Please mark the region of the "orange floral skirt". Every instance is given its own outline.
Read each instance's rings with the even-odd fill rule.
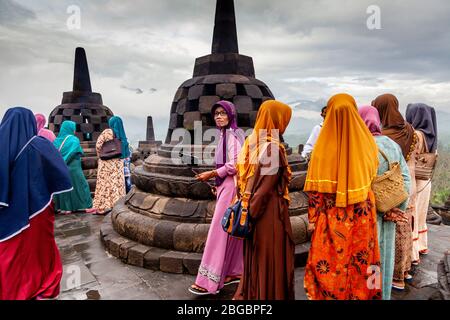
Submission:
[[[315,224],[315,229],[312,237],[311,246],[305,272],[304,285],[308,299],[315,300],[331,299],[336,300],[358,300],[381,299],[382,279],[380,264],[380,255],[377,234],[377,216],[373,191],[369,192],[368,199],[363,202],[351,205],[345,208],[336,208],[335,203],[336,195],[312,192],[309,195],[309,222]]]

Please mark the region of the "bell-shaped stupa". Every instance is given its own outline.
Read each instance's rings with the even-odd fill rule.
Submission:
[[[150,155],[141,166],[136,167],[132,175],[132,180],[135,186],[129,194],[118,202],[111,213],[111,217],[106,217],[101,230],[102,239],[108,251],[115,256],[130,264],[167,272],[196,274],[198,269],[215,206],[215,198],[208,184],[196,180],[191,165],[196,165],[196,170],[200,172],[213,169],[211,165],[185,160],[203,159],[205,147],[211,143],[203,136],[197,140],[194,134],[194,126],[203,130],[215,127],[211,114],[211,107],[221,99],[233,102],[236,106],[238,114],[238,126],[245,130],[254,126],[258,110],[263,101],[274,98],[268,86],[255,78],[253,61],[251,57],[240,55],[238,49],[235,13],[233,0],[217,0],[215,24],[212,49],[212,53],[196,59],[193,77],[182,84],[176,92],[170,112],[171,116],[166,142],[160,146],[157,154]],[[292,153],[292,149],[288,147],[288,159],[293,172],[293,178],[289,187],[291,199],[290,211],[292,228],[295,236],[297,265],[304,263],[307,250],[304,244],[308,240],[306,210],[307,212],[307,198],[301,190],[304,184],[306,164],[298,153]],[[194,157],[183,157],[181,162],[174,161],[178,153],[173,151],[184,144],[183,151],[189,150]],[[185,132],[181,144],[176,131]]]
[[[102,96],[98,93],[92,92],[89,70],[85,50],[82,48],[76,48],[74,70],[73,91],[63,93],[62,103],[53,110],[49,117],[49,129],[58,135],[62,123],[67,120],[76,122],[76,130],[75,134],[80,140],[84,153],[82,160],[83,171],[88,181],[92,194],[95,190],[97,171],[97,157],[95,149],[96,140],[103,130],[109,128],[108,121],[113,115],[112,111],[107,107],[103,105]]]
[[[61,105],[57,106],[51,113],[49,119],[49,129],[53,131],[56,135],[58,134],[62,123],[67,120],[73,121],[77,124],[76,135],[82,142],[91,142],[95,143],[98,137],[104,129],[108,128],[108,119],[113,116],[112,111],[107,107],[103,105],[102,96],[98,93],[92,92],[89,70],[85,50],[82,48],[76,48],[74,70],[73,91],[69,92],[64,92]]]

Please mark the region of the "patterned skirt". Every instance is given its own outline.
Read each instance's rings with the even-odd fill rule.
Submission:
[[[308,299],[317,300],[358,300],[381,299],[382,277],[380,263],[380,254],[377,235],[377,215],[375,206],[374,195],[370,192],[367,200],[344,208],[336,207],[336,195],[313,192],[309,194],[309,222],[315,224],[315,228],[311,242],[311,247],[305,272],[304,286]]]

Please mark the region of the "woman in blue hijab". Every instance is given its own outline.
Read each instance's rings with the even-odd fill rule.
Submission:
[[[55,197],[55,204],[58,211],[66,214],[77,211],[91,211],[88,209],[92,208],[92,200],[88,183],[82,171],[81,158],[83,154],[79,139],[75,136],[76,124],[72,121],[64,121],[62,125],[58,136],[54,142],[54,146],[59,150],[69,170],[73,186],[73,191]]]
[[[0,148],[1,152],[0,161],[0,300],[21,300],[47,298],[55,298],[59,293],[59,285],[62,274],[62,266],[59,252],[54,239],[54,211],[52,201],[54,195],[65,193],[72,189],[69,172],[61,156],[48,139],[37,136],[37,127],[34,115],[30,110],[20,107],[8,109],[2,120],[0,127]]]
[[[100,214],[105,214],[110,211],[117,201],[126,194],[127,190],[126,185],[126,172],[129,177],[129,161],[130,154],[128,141],[124,130],[121,118],[114,116],[109,121],[110,128],[103,131],[99,137],[96,144],[96,148],[99,158],[98,162],[97,179],[94,201],[94,207],[98,212]],[[103,145],[107,142],[114,139],[118,139],[121,143],[121,149],[122,153],[120,157],[107,160],[102,160],[100,157]]]

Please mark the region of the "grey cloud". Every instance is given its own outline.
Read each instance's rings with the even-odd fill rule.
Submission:
[[[2,25],[11,24],[15,24],[23,22],[24,20],[35,19],[35,15],[34,12],[24,7],[12,0],[0,0],[0,24]]]
[[[363,90],[374,95],[389,89],[394,82],[404,98],[428,100],[430,104],[436,96],[435,87],[447,88],[450,81],[450,20],[450,2],[443,0],[375,1],[381,7],[382,30],[369,31],[366,27],[367,7],[375,2],[371,0],[301,0],[285,0],[276,2],[269,0],[235,0],[240,52],[254,58],[257,77],[268,84],[278,98],[293,102],[301,100],[317,104],[317,108],[337,90],[356,91],[363,101],[370,98],[362,95]],[[129,2],[115,0],[75,1],[81,8],[82,30],[69,32],[65,26],[67,6],[74,4],[72,0],[50,1],[0,0],[0,27],[2,34],[0,41],[0,90],[11,81],[17,81],[17,88],[23,84],[14,76],[19,68],[29,68],[33,75],[27,82],[29,94],[42,95],[41,83],[33,84],[33,77],[41,70],[54,70],[58,75],[64,74],[66,78],[56,80],[49,77],[46,94],[53,91],[52,96],[43,98],[36,102],[38,108],[47,110],[58,103],[63,90],[70,90],[74,48],[78,46],[86,47],[93,88],[101,92],[107,104],[122,92],[125,97],[118,106],[108,104],[117,113],[127,110],[126,101],[144,111],[168,113],[173,96],[181,83],[191,77],[195,58],[210,52],[213,27],[215,0],[137,0]],[[0,92],[0,106],[15,99],[11,92]],[[443,92],[438,108],[446,107],[445,101],[450,102],[450,95]],[[420,95],[416,94],[414,80],[420,80]],[[127,84],[125,90],[114,90],[122,84]],[[129,95],[126,90],[138,93]],[[407,82],[410,87],[400,85]]]
[[[154,88],[147,89],[133,88],[128,87],[124,85],[121,85],[121,88],[130,91],[135,92],[137,94],[142,94],[146,92],[151,94],[157,92],[158,90]]]

